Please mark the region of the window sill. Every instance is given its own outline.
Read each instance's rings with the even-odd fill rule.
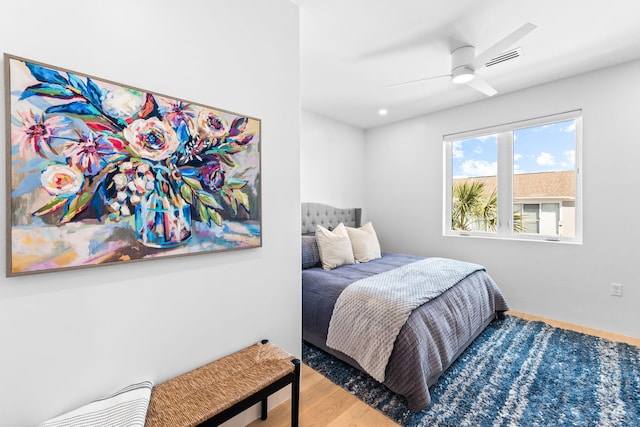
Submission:
[[[463,238],[484,239],[499,240],[514,241],[531,242],[544,243],[559,244],[582,245],[582,240],[578,238],[570,238],[554,237],[550,236],[546,237],[540,236],[514,236],[494,235],[487,233],[458,232],[454,233],[453,232],[449,233],[445,232],[442,236],[446,237]]]

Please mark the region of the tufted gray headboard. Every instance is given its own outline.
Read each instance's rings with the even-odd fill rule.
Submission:
[[[361,208],[353,208],[343,209],[319,203],[301,203],[301,224],[302,234],[315,234],[316,225],[319,224],[327,228],[333,229],[342,222],[344,225],[352,227],[360,227],[361,223]]]

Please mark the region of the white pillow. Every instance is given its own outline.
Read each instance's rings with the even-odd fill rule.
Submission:
[[[320,225],[316,225],[316,239],[320,256],[321,263],[324,270],[331,270],[342,265],[355,264],[351,243],[344,224],[340,223],[333,231],[328,230]]]
[[[150,380],[139,383],[133,384],[111,395],[102,398],[40,424],[39,427],[99,427],[103,426],[118,427],[144,427],[153,384]]]
[[[345,227],[351,242],[354,257],[356,262],[367,262],[376,259],[381,258],[381,248],[375,231],[370,221],[359,228]]]

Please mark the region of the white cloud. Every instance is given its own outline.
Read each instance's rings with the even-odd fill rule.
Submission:
[[[474,160],[476,159],[463,162],[462,167],[462,172],[464,176],[468,177],[491,176],[495,176],[497,173],[497,162],[489,162],[485,160]]]
[[[571,132],[575,132],[575,121],[572,121],[572,122],[570,125],[563,128],[561,130],[564,132],[570,133]]]
[[[497,142],[497,138],[496,135],[492,134],[490,135],[486,135],[477,137],[475,138],[483,142],[488,140],[492,138],[494,138]]]
[[[519,174],[526,173],[526,171],[522,169],[522,166],[518,164],[514,164],[513,167],[513,173],[515,174]]]
[[[561,165],[566,168],[574,168],[575,166],[575,150],[566,150],[565,152],[564,150],[565,161],[562,162]]]
[[[552,154],[546,152],[542,152],[537,158],[536,161],[538,165],[543,166],[548,166],[553,165],[556,163]]]
[[[531,128],[529,128],[535,132],[539,132],[543,130],[545,130],[550,127],[554,125],[552,124],[547,124],[543,125],[537,126]]]
[[[454,141],[452,144],[452,157],[455,159],[459,159],[464,158],[464,150],[461,149],[461,145],[462,145],[461,141]]]
[[[524,155],[515,153],[514,156],[514,161],[518,161],[522,159]]]

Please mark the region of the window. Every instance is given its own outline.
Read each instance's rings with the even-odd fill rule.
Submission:
[[[535,204],[528,203],[524,204],[514,204],[514,231],[519,232],[532,234],[555,235],[559,235],[562,224],[559,219],[560,208],[560,204],[556,203],[549,203]]]
[[[580,168],[581,134],[581,111],[565,113],[473,131],[445,136],[445,217],[444,232],[448,235],[464,235],[522,239],[581,242],[581,189]]]

